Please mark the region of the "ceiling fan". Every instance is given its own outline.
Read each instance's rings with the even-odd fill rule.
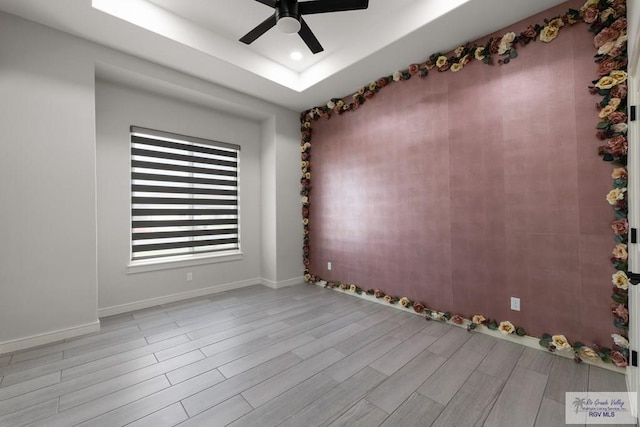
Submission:
[[[323,48],[315,36],[302,17],[302,15],[314,14],[345,11],[367,9],[369,0],[319,0],[299,2],[296,0],[255,0],[261,3],[271,7],[275,9],[275,13],[257,26],[241,38],[240,41],[246,44],[250,44],[270,29],[277,25],[282,32],[289,34],[298,33],[310,50],[315,54],[323,51]]]

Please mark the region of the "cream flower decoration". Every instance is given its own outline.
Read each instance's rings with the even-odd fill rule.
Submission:
[[[516,36],[515,32],[509,32],[504,35],[501,39],[500,43],[499,44],[498,54],[502,55],[506,53],[507,51],[511,49],[512,45],[513,42]]]
[[[541,30],[540,35],[540,40],[543,42],[550,42],[555,39],[558,35],[559,32],[559,28],[555,26],[547,25]]]
[[[453,64],[452,64],[451,68],[450,68],[452,72],[457,72],[463,69],[463,65],[460,63],[455,63]]]
[[[606,118],[610,115],[616,111],[616,107],[615,107],[611,105],[608,105],[603,108],[600,111],[598,115],[601,118]]]
[[[611,41],[610,41],[601,46],[598,50],[598,54],[601,55],[605,55],[609,53],[613,48],[615,46],[615,42]]]
[[[612,275],[612,283],[617,287],[620,289],[627,290],[629,286],[630,282],[630,281],[625,272],[623,271],[618,271]]]
[[[599,355],[596,351],[589,347],[583,346],[580,350],[580,356],[585,359],[589,360],[594,361],[599,359]]]
[[[435,312],[431,312],[430,317],[435,320],[442,320],[444,319],[444,315],[441,313],[437,312],[433,311]]]
[[[393,73],[393,80],[397,82],[398,81],[400,80],[402,75],[401,74],[399,71],[397,71]]]
[[[580,11],[583,12],[590,7],[598,4],[598,0],[587,0],[585,4],[581,7]]]
[[[617,80],[611,76],[602,76],[594,86],[600,89],[610,89],[614,86],[618,84]]]
[[[437,58],[436,65],[439,69],[440,68],[446,65],[448,61],[448,59],[446,56],[442,55]]]
[[[472,318],[472,323],[478,324],[482,324],[487,319],[483,316],[478,314],[479,315],[474,315]]]
[[[563,27],[564,25],[564,23],[562,19],[560,18],[556,18],[551,21],[550,21],[548,25],[551,26],[558,28]]]
[[[612,334],[611,336],[613,339],[615,344],[619,346],[624,348],[628,348],[629,346],[629,341],[624,337],[618,334]]]
[[[620,244],[616,244],[616,245],[612,251],[613,256],[616,258],[624,260],[628,259],[628,256],[627,245],[622,243],[618,243]]]
[[[349,291],[352,292],[356,292],[357,288],[354,284],[351,284],[349,288]]]
[[[614,179],[626,178],[628,174],[626,168],[622,167],[618,167],[613,170],[611,177]]]
[[[620,133],[626,134],[628,130],[628,125],[625,123],[617,123],[611,127],[612,131]]]
[[[609,18],[611,16],[615,16],[616,14],[613,8],[607,8],[600,13],[600,16],[601,22],[606,22]]]
[[[616,189],[612,189],[607,195],[606,198],[607,202],[611,205],[616,205],[619,200],[623,200],[625,196],[626,188],[614,188]]]
[[[552,342],[555,347],[560,350],[567,350],[572,348],[568,341],[564,335],[555,335],[553,336],[552,337]]]
[[[611,98],[608,104],[606,104],[613,107],[616,109],[618,108],[621,102],[621,99],[619,98]]]
[[[498,328],[500,332],[506,335],[508,335],[514,333],[516,329],[514,325],[510,322],[508,321],[504,321],[500,323]]]
[[[474,55],[475,59],[482,61],[485,57],[484,52],[485,52],[485,48],[483,47],[479,47],[475,49]]]
[[[407,307],[409,304],[410,300],[406,297],[402,297],[399,301],[399,304],[403,306],[403,307]]]
[[[627,80],[628,75],[627,72],[620,70],[613,70],[615,71],[611,71],[610,76],[611,77],[616,81],[616,85],[622,83]]]

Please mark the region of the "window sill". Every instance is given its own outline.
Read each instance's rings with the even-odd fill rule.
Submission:
[[[127,274],[132,274],[155,271],[180,268],[208,264],[236,261],[243,260],[243,252],[230,252],[232,253],[213,254],[204,254],[199,256],[179,257],[141,261],[131,261],[127,267]]]

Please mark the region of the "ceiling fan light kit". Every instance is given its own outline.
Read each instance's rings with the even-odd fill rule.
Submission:
[[[285,17],[278,19],[277,24],[278,29],[282,32],[286,34],[294,34],[299,32],[301,28],[301,25],[299,20],[295,18],[291,17]]]
[[[302,17],[303,15],[366,9],[368,8],[368,0],[319,0],[307,1],[300,3],[296,0],[254,0],[258,2],[271,7],[275,9],[274,14],[265,20],[239,40],[246,44],[250,44],[276,25],[282,33],[291,34],[298,33],[301,38],[314,54],[322,52],[323,48],[315,36]]]

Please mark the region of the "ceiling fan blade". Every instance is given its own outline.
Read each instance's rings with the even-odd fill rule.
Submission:
[[[321,52],[324,50],[323,48],[305,21],[301,17],[300,21],[301,25],[301,29],[298,33],[302,39],[312,52],[314,54]]]
[[[273,8],[277,7],[276,6],[277,1],[275,0],[255,0],[258,2],[264,4]]]
[[[332,12],[348,11],[353,10],[367,9],[368,7],[369,0],[316,0],[314,1],[299,2],[298,5],[299,11],[301,15],[310,14],[314,14]]]
[[[245,35],[238,41],[240,41],[246,44],[250,44],[253,42],[267,31],[276,25],[276,19],[275,15],[271,15],[270,17],[265,20]]]

